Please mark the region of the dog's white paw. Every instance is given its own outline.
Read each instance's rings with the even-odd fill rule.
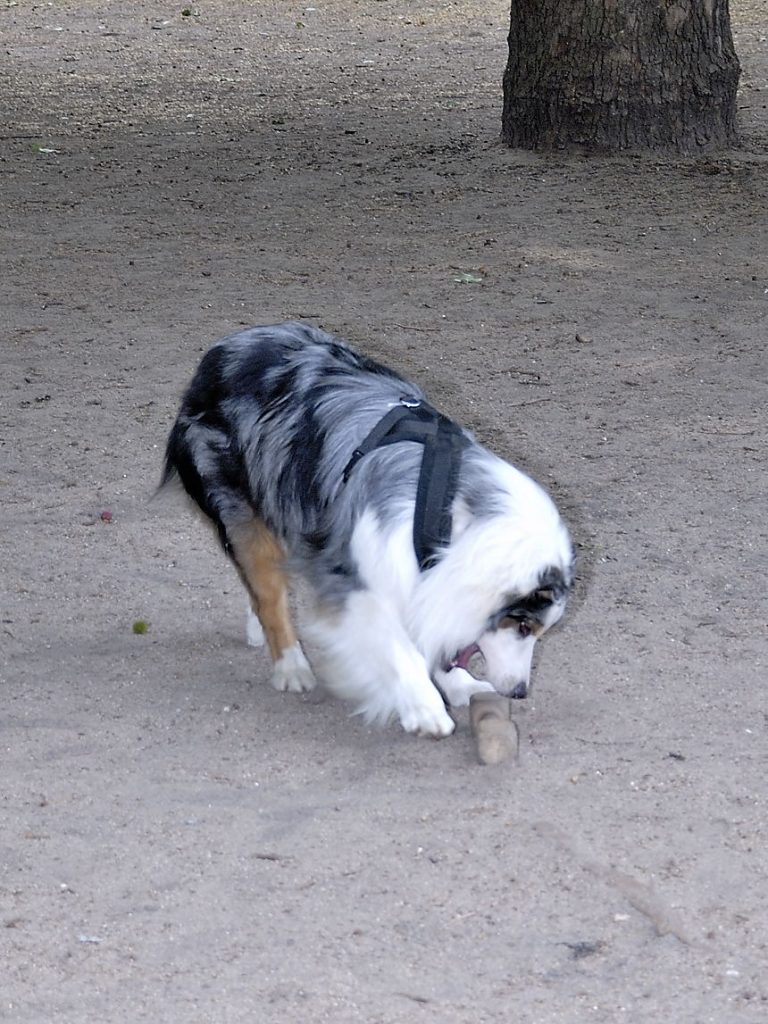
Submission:
[[[449,703],[453,707],[468,706],[471,695],[482,692],[494,692],[495,689],[492,684],[486,681],[477,679],[464,669],[457,666],[447,671],[440,670],[435,673],[436,680]]]
[[[248,646],[257,647],[262,647],[265,643],[265,636],[260,622],[253,610],[249,607],[247,615],[246,626],[246,639]]]
[[[274,688],[280,691],[302,693],[314,689],[316,685],[315,677],[300,645],[297,643],[286,649],[274,665],[271,681]]]
[[[442,738],[451,734],[455,728],[455,722],[449,715],[440,700],[440,704],[416,704],[400,713],[400,719],[403,729],[407,732],[427,737]]]

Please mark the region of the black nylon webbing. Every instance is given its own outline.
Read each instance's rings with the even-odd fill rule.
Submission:
[[[413,542],[420,570],[424,571],[434,564],[438,551],[449,543],[452,526],[451,510],[457,487],[462,449],[469,443],[460,428],[428,404],[404,399],[384,416],[355,450],[344,471],[343,478],[345,483],[360,458],[377,448],[404,441],[420,443],[423,447],[414,514]]]

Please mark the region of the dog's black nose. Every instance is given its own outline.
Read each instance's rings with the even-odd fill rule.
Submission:
[[[527,697],[528,693],[528,683],[524,681],[519,683],[510,691],[509,696],[513,699],[523,699]]]

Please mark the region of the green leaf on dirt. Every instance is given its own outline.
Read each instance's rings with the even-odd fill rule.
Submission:
[[[133,621],[132,630],[135,635],[145,635],[149,630],[149,622],[140,618],[139,620]]]

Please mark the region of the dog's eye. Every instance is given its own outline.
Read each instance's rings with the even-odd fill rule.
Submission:
[[[499,629],[516,629],[521,638],[525,638],[531,635],[532,631],[531,627],[528,622],[519,618],[509,615],[505,615],[499,622]]]

